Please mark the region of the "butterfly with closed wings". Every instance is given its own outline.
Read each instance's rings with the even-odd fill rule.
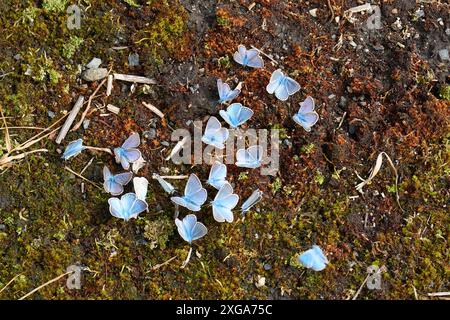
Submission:
[[[122,194],[124,190],[123,186],[124,186],[130,182],[132,178],[133,174],[131,172],[127,172],[114,175],[111,172],[107,166],[104,166],[103,170],[104,184],[103,182],[104,190],[108,193],[109,193],[114,196],[116,196]]]
[[[239,196],[233,193],[233,189],[231,185],[227,182],[223,184],[213,201],[211,202],[212,206],[213,214],[214,219],[218,222],[222,222],[226,221],[230,223],[233,222],[234,218],[232,210],[237,204],[239,201]]]

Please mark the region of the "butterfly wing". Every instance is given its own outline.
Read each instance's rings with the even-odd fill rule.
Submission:
[[[213,215],[214,219],[218,222],[223,222],[228,221],[226,222],[232,223],[234,219],[233,212],[229,209],[225,207],[221,207],[219,206],[213,205]]]
[[[199,211],[201,207],[204,203],[206,201],[207,195],[206,189],[203,188],[201,183],[199,179],[195,174],[191,174],[186,185],[185,190],[185,199],[187,206],[187,208],[193,211]]]
[[[192,240],[196,240],[200,238],[201,238],[207,234],[207,230],[206,226],[202,223],[201,222],[197,222],[192,230],[191,235],[192,233]]]
[[[252,166],[252,168],[255,168],[260,166],[261,164],[263,152],[263,148],[259,145],[253,145],[248,148],[249,162]]]
[[[326,263],[329,261],[323,259],[323,253],[319,253],[316,251],[318,250],[313,248],[306,251],[302,254],[300,255],[298,259],[301,264],[306,267],[309,268],[313,269],[315,271],[320,271],[326,268]]]
[[[235,126],[235,124],[233,120],[230,116],[229,112],[224,110],[220,110],[219,113],[220,115],[224,120],[227,123],[232,127],[234,128]]]
[[[247,62],[246,65],[253,68],[263,68],[264,66],[264,61],[260,55],[259,56],[259,51],[255,49],[251,49],[247,51],[246,62]]]
[[[190,232],[185,226],[184,220],[185,219],[181,220],[177,218],[175,219],[175,223],[177,227],[178,232],[183,239],[188,242],[191,243],[193,239],[192,240],[192,236]]]
[[[141,152],[137,149],[132,148],[128,149],[125,149],[123,152],[123,157],[125,157],[126,158],[128,162],[133,163],[137,161],[141,158]]]
[[[241,209],[241,213],[243,214],[248,211],[249,211],[251,207],[252,207],[262,199],[262,194],[264,193],[258,189],[252,193],[252,195],[242,204]]]
[[[137,148],[140,144],[140,137],[138,133],[133,133],[131,136],[126,139],[122,146],[123,149]]]
[[[239,64],[244,65],[244,62],[247,50],[246,50],[245,46],[241,45],[238,46],[238,51],[236,51],[233,55],[233,59]]]
[[[188,207],[187,202],[184,197],[171,197],[171,201],[178,205],[182,206],[187,208]]]
[[[140,213],[145,211],[148,210],[148,206],[146,202],[140,199],[137,199],[136,197],[136,199],[129,211],[129,219],[134,218],[136,218]]]
[[[137,199],[139,199],[143,201],[146,201],[146,199],[148,188],[148,180],[144,177],[137,177],[133,178],[133,183],[134,189]]]
[[[226,181],[227,168],[226,165],[219,162],[215,162],[211,168],[208,180],[208,184],[219,190]]]
[[[233,194],[233,188],[229,183],[225,183],[220,189],[217,194],[213,202],[212,201],[214,219],[219,222],[223,222],[226,221],[231,223],[234,219],[233,215],[232,210],[237,204],[239,200],[239,195]]]
[[[286,81],[282,81],[279,85],[275,90],[275,95],[277,98],[278,99],[282,101],[286,101],[288,99],[289,95],[286,84]]]
[[[247,150],[245,149],[239,149],[236,154],[236,166],[243,167],[248,167],[248,166],[250,162],[250,156]]]
[[[124,211],[120,199],[114,197],[108,199],[109,206],[109,210],[112,216],[116,217],[117,218],[124,219]]]
[[[298,82],[291,78],[286,76],[284,82],[286,89],[289,95],[293,95],[294,94],[300,90],[300,86]]]
[[[118,148],[114,148],[114,152],[116,163],[121,163],[122,155],[124,150],[120,147],[116,147]]]
[[[293,120],[304,128],[307,132],[311,132],[311,127],[319,120],[319,116],[315,111],[308,113],[304,114],[298,113],[293,116]]]
[[[217,79],[217,84],[220,101],[222,103],[226,101],[229,93],[231,90],[228,84],[227,83],[223,83],[221,79]]]
[[[115,182],[115,181],[111,179],[104,182],[104,187],[105,191],[109,193],[114,196],[116,196],[122,194],[124,190],[123,186],[120,184]]]
[[[133,174],[130,172],[123,172],[125,173],[121,173],[113,176],[115,177],[113,178],[115,182],[121,185],[125,185],[129,183],[131,181]]]
[[[303,114],[313,112],[315,108],[315,103],[312,97],[308,96],[304,101],[300,103],[300,106],[299,113]]]
[[[241,107],[238,114],[237,120],[237,124],[240,125],[241,125],[247,121],[253,116],[254,112],[249,108],[241,105]]]
[[[269,94],[273,94],[277,88],[281,83],[284,77],[284,73],[280,70],[282,69],[276,69],[272,74],[269,83],[266,88],[266,89]]]
[[[173,186],[158,175],[157,174],[153,174],[153,178],[156,179],[164,190],[166,192],[169,194],[172,194],[175,190],[175,188]]]
[[[322,250],[319,246],[315,245],[313,245],[312,250],[314,250],[314,251],[319,258],[320,256],[320,258],[323,262],[327,264],[329,262],[325,255],[324,254]]]

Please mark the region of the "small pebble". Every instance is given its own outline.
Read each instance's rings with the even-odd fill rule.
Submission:
[[[86,68],[91,69],[95,69],[99,68],[100,64],[101,66],[102,60],[98,58],[93,58],[86,66]]]
[[[83,122],[83,126],[84,130],[88,129],[90,122],[90,120],[89,119],[85,119]]]
[[[269,271],[267,270],[271,270],[272,267],[271,264],[265,263],[267,264],[264,264],[263,268],[264,266],[264,270]]]
[[[96,69],[88,69],[82,73],[82,76],[83,80],[91,82],[100,80],[105,78],[108,74],[108,70],[105,68],[98,68]]]
[[[438,51],[439,56],[442,61],[446,61],[450,60],[449,54],[449,50],[447,49],[442,49]]]
[[[49,110],[47,112],[48,115],[51,119],[55,117],[55,113],[53,111]]]
[[[162,145],[168,147],[170,146],[170,143],[166,141],[162,141],[161,144]]]

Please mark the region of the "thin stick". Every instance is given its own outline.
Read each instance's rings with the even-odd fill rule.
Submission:
[[[90,160],[81,171],[80,174],[82,175],[86,170],[92,163],[94,159],[94,157],[90,159]]]
[[[29,141],[13,149],[11,152],[23,150],[28,148],[34,144],[51,135],[57,131],[62,127],[60,126],[55,129],[41,137],[38,138],[34,140]]]
[[[181,269],[184,269],[186,267],[190,260],[191,256],[193,250],[191,246],[186,259],[183,263],[181,267]]]
[[[76,172],[69,168],[70,167],[65,166],[64,169],[68,171],[78,177],[89,183],[99,189],[102,190],[102,188],[92,181],[88,179]]]
[[[160,118],[164,118],[164,113],[163,113],[157,108],[151,104],[149,103],[143,102],[143,105],[151,111],[160,117]]]
[[[265,53],[261,50],[257,48],[252,45],[251,48],[255,49],[256,50],[269,59],[276,64],[278,64],[278,62],[270,56],[269,55]]]
[[[84,100],[84,96],[80,95],[77,100],[75,104],[70,112],[68,117],[63,126],[58,136],[55,141],[58,144],[60,144],[67,134],[77,115],[83,105]]]
[[[94,91],[89,98],[87,106],[83,113],[82,112],[81,118],[72,129],[71,131],[76,131],[82,124],[91,106],[92,101],[94,97],[107,80],[107,78],[106,78],[102,80],[102,81]]]
[[[160,264],[158,264],[152,267],[152,271],[154,271],[160,268],[165,265],[169,264],[172,261],[177,258],[177,254],[176,256],[174,256],[168,260]]]
[[[55,282],[65,276],[70,274],[74,272],[75,271],[69,271],[49,281],[34,289],[25,295],[18,299],[19,300],[23,300],[29,296],[36,292],[42,288],[54,282]]]
[[[190,176],[186,175],[175,175],[173,176],[160,176],[160,178],[166,179],[170,179],[179,180],[186,179]]]
[[[111,150],[112,149],[106,148],[94,147],[90,146],[86,146],[85,149],[89,150],[100,151],[108,153],[112,155],[113,154]]]
[[[428,293],[427,295],[431,297],[435,297],[450,296],[450,292],[435,292],[433,293]]]
[[[41,152],[48,152],[48,150],[46,149],[36,149],[38,150],[34,150],[27,152],[22,153],[17,155],[11,156],[10,156],[7,154],[1,158],[0,159],[0,167],[15,160],[19,160],[30,154]]]
[[[151,84],[157,84],[156,80],[145,77],[132,75],[122,74],[116,74],[118,73],[114,74],[114,79],[124,81],[136,83]]]
[[[0,293],[4,291],[13,281],[21,275],[23,274],[21,273],[17,275],[10,280],[0,291]]]
[[[331,10],[331,16],[330,21],[331,23],[334,19],[335,15],[334,10],[331,4],[330,0],[327,0],[327,2],[330,12]]]
[[[24,126],[14,126],[12,127],[4,127],[0,128],[0,130],[17,129],[23,129],[40,130],[44,130],[47,128],[40,127]]]
[[[5,141],[7,152],[10,152],[12,148],[11,143],[9,132],[5,117],[4,116],[2,107],[0,105],[0,114],[2,118],[4,123],[5,135]]]
[[[109,96],[110,96],[112,91],[113,85],[113,75],[108,75],[107,82],[107,86],[106,95]]]
[[[356,293],[353,297],[352,300],[356,300],[362,290],[362,289],[366,283],[370,275],[371,274],[368,274],[359,288]]]

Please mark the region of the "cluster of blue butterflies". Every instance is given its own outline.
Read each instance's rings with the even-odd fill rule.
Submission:
[[[113,196],[108,200],[110,213],[115,217],[128,221],[149,209],[146,200],[148,181],[145,177],[133,177],[133,173],[129,171],[130,165],[139,161],[142,157],[141,152],[137,149],[140,144],[139,134],[133,133],[121,146],[114,149],[115,160],[128,172],[113,174],[107,166],[103,167],[104,185],[105,191]],[[233,186],[226,180],[227,170],[226,165],[216,161],[212,166],[206,183],[217,190],[214,200],[210,202],[214,219],[218,222],[234,222],[233,210],[239,202],[239,196],[233,193]],[[197,175],[191,174],[188,179],[183,195],[170,197],[172,202],[194,212],[198,212],[207,199],[207,192]],[[288,97],[299,91],[300,85],[293,79],[286,75],[279,69],[274,71],[266,88],[267,92],[276,96],[279,100],[286,101]],[[182,219],[176,218],[175,223],[181,237],[190,244],[194,241],[206,235],[208,230],[203,223],[197,221],[195,214],[188,214]],[[216,117],[212,116],[208,120],[202,141],[219,149],[224,149],[229,135],[228,129],[223,127]],[[239,103],[232,103],[224,110],[220,110],[219,114],[230,127],[235,129],[242,125],[252,117],[255,112]],[[236,154],[236,166],[253,169],[260,167],[262,162],[263,148],[259,145],[254,145],[244,149],[239,149]],[[300,125],[307,131],[318,121],[319,117],[315,109],[314,100],[308,96],[300,105],[299,111],[293,116],[293,120]],[[248,50],[240,44],[233,56],[234,60],[241,65],[256,68],[264,68],[264,62],[257,49]],[[298,257],[299,262],[306,267],[318,271],[323,270],[328,262],[321,249],[317,245]],[[217,84],[219,96],[219,103],[232,102],[241,92],[240,85],[233,90],[219,78]],[[77,155],[89,147],[83,146],[82,138],[68,144],[62,157],[65,161]],[[241,206],[241,214],[247,212],[263,198],[261,190],[255,190],[252,194]],[[172,185],[157,174],[153,174],[153,179],[157,180],[163,189],[170,195],[174,194],[176,190]],[[124,187],[133,179],[134,192],[126,193],[119,198],[115,197],[121,195],[124,191]]]

